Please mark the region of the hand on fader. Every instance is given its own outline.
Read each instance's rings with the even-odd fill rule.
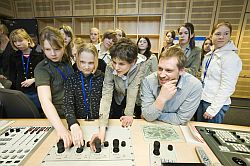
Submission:
[[[76,123],[70,126],[70,127],[72,139],[74,146],[78,147],[78,148],[84,145],[83,138],[83,133],[80,126]]]
[[[72,144],[72,138],[70,133],[65,127],[65,129],[58,131],[57,130],[58,142],[61,138],[63,140],[64,144],[65,149],[66,148],[69,148]]]

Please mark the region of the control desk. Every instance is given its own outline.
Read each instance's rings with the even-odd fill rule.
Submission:
[[[145,132],[145,126],[150,125],[163,127],[166,123],[158,122],[151,123],[141,119],[136,119],[128,130],[129,134],[128,135],[129,141],[120,136],[121,134],[112,131],[117,129],[121,125],[119,120],[109,120],[110,129],[110,133],[107,138],[111,149],[110,154],[111,158],[118,155],[119,152],[125,153],[127,152],[122,152],[122,149],[128,149],[130,155],[126,155],[129,162],[131,160],[132,165],[139,166],[154,165],[163,164],[166,160],[167,162],[186,163],[202,163],[197,153],[197,147],[201,147],[213,165],[220,165],[220,162],[209,148],[205,142],[191,141],[187,137],[187,133],[182,130],[175,130],[176,134],[172,130],[172,128],[180,128],[180,126],[175,126],[171,125],[171,133],[173,136],[172,140],[162,139],[165,137],[169,138],[171,136],[162,135],[163,129],[158,133],[156,132],[152,138],[146,136],[150,131]],[[64,153],[56,154],[57,142],[58,142],[56,132],[54,129],[50,134],[47,135],[43,142],[41,142],[39,146],[35,148],[29,156],[30,157],[21,164],[26,166],[47,165],[51,165],[45,163],[58,163],[52,158],[48,157],[48,154],[54,154],[58,156],[67,154],[70,151],[76,154],[76,150],[74,147],[70,150],[66,149]],[[26,126],[52,126],[47,119],[10,119],[16,121],[10,125],[11,127]],[[249,131],[250,127],[236,126],[219,124],[215,124],[195,122],[190,122],[191,125],[206,126],[219,128],[223,128],[247,131]],[[82,127],[87,129],[98,125],[98,121],[91,121],[79,120]],[[117,137],[119,141],[118,146],[120,145],[120,151],[116,152],[114,151],[113,142]],[[86,145],[82,153],[91,153]],[[72,163],[74,166],[85,162],[79,160],[79,163],[76,161]],[[87,142],[92,132],[86,134],[85,141]],[[104,154],[106,148],[103,148],[100,154]],[[120,143],[125,140],[125,148]],[[102,166],[105,166],[105,161],[102,161]],[[67,125],[65,120],[63,120],[65,126]],[[59,160],[58,164],[62,166],[61,162]],[[98,131],[93,128],[93,132]],[[108,165],[113,165],[109,163]]]

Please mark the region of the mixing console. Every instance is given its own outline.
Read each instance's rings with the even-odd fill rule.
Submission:
[[[196,126],[197,129],[210,148],[214,153],[223,165],[228,166],[245,166],[250,165],[250,132],[248,132],[232,130],[213,128]]]
[[[33,153],[38,146],[48,135],[52,130],[52,127],[44,126],[40,126],[32,127],[34,126],[30,126],[28,127],[9,127],[4,130],[0,136],[0,165],[9,166],[15,166],[20,165],[27,159],[29,155]]]
[[[85,141],[85,146],[80,148],[72,147],[68,149],[64,149],[63,142],[62,140],[57,143],[57,145],[53,146],[45,158],[41,165],[44,166],[64,166],[72,165],[76,166],[81,165],[96,166],[100,165],[103,166],[107,165],[108,166],[116,165],[123,166],[135,166],[134,156],[131,137],[130,128],[123,128],[119,126],[112,126],[107,129],[106,136],[104,144],[101,145],[97,139],[96,143],[96,147],[97,151],[96,153],[91,150],[88,142],[91,138],[93,134],[98,132],[98,127],[94,126],[87,126],[82,128]]]
[[[154,141],[154,143],[149,145],[150,146],[149,149],[150,162],[150,166],[160,166],[164,164],[165,163],[175,163],[176,161],[176,153],[174,148],[173,145],[169,144],[162,144],[158,141]]]

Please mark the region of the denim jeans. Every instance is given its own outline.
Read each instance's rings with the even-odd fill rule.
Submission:
[[[41,106],[38,96],[39,95],[35,92],[27,92],[29,93],[25,93],[25,94],[35,105],[39,111],[41,110]]]
[[[197,121],[203,122],[218,123],[222,123],[224,119],[225,114],[228,110],[229,109],[229,105],[224,105],[216,115],[211,119],[204,119],[203,114],[206,112],[207,108],[212,104],[205,101],[201,100],[200,104],[197,110]]]

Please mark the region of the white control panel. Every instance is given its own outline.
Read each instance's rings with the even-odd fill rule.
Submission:
[[[43,139],[45,139],[52,130],[52,127],[48,126],[28,126],[24,127],[9,127],[4,130],[0,136],[0,165],[9,166],[16,166],[21,165],[27,158],[28,160],[28,156],[34,152],[38,146],[38,145],[42,143]]]
[[[90,147],[87,146],[87,143],[91,138],[93,134],[98,132],[98,126],[86,126],[82,128],[85,141],[85,145],[82,151],[77,151],[77,147],[72,147],[58,154],[58,149],[57,145],[53,146],[47,155],[44,159],[41,165],[44,166],[70,166],[68,165],[77,166],[87,165],[90,166],[113,166],[111,165],[118,166],[135,166],[134,155],[132,145],[131,135],[130,128],[123,128],[119,126],[110,126],[107,130],[106,134],[105,143],[101,145],[101,149],[99,153],[94,153],[96,152],[91,151]]]
[[[161,143],[158,141],[154,141],[154,143],[149,144],[149,150],[150,162],[150,166],[161,166],[163,162],[164,163],[175,163],[177,159],[176,158],[176,152],[174,146],[170,144]]]

